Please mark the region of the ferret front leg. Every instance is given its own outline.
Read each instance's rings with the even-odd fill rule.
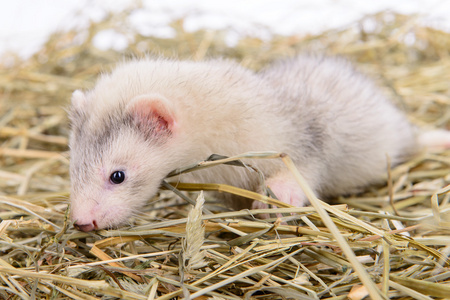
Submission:
[[[302,207],[308,205],[309,201],[291,173],[287,170],[283,170],[270,177],[266,180],[266,184],[276,196],[278,200],[296,207]],[[269,206],[259,201],[254,201],[252,207],[254,209],[264,209]]]

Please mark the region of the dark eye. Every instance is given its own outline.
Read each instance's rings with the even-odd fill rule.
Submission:
[[[118,184],[122,183],[125,179],[125,173],[122,171],[116,171],[112,173],[110,177],[110,182],[114,184]]]

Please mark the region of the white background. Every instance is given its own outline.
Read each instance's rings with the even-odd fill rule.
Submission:
[[[230,0],[226,1],[204,0],[151,0],[147,1],[143,0],[143,9],[134,11],[129,18],[129,23],[143,34],[171,37],[173,33],[167,23],[176,18],[185,17],[185,30],[192,31],[200,28],[223,29],[231,29],[227,41],[232,44],[242,35],[253,35],[263,38],[270,38],[271,33],[287,35],[310,33],[318,33],[327,29],[348,26],[366,14],[371,14],[385,10],[389,10],[405,14],[418,15],[418,21],[450,32],[450,1],[440,0],[317,0]],[[51,32],[75,27],[82,28],[87,26],[89,20],[102,20],[108,11],[118,12],[134,3],[133,0],[11,0],[0,0],[0,54],[10,51],[18,53],[23,57],[27,57],[37,51]],[[113,47],[119,49],[126,47],[126,42],[121,42],[120,36],[112,31],[105,31],[95,40],[99,48]]]

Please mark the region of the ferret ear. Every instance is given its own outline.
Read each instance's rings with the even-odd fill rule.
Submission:
[[[72,107],[79,110],[84,108],[86,104],[87,100],[86,96],[85,95],[82,91],[78,90],[75,90],[72,95],[71,101]]]
[[[176,130],[177,124],[173,108],[168,100],[159,95],[142,95],[132,99],[128,104],[126,109],[132,117],[134,122],[138,127],[141,130],[147,135],[154,137],[169,136],[174,134]]]

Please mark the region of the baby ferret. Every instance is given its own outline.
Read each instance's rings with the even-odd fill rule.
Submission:
[[[419,147],[415,129],[372,81],[357,71],[345,59],[311,55],[300,55],[274,64],[257,73],[228,60],[212,60],[201,62],[160,59],[141,59],[119,64],[113,72],[102,75],[93,89],[86,92],[77,91],[73,93],[70,111],[71,131],[70,135],[71,216],[76,228],[85,231],[114,227],[127,222],[156,193],[162,181],[170,171],[205,159],[214,153],[230,156],[252,151],[275,151],[289,154],[314,191],[322,197],[350,193],[382,179],[386,172],[386,160],[388,155],[394,165],[415,153]],[[251,160],[247,162],[263,171],[267,183],[279,200],[297,206],[307,205],[307,199],[289,172],[279,160]],[[251,174],[244,168],[219,167],[186,174],[181,179],[200,182],[224,183],[248,189],[259,190],[258,177]]]

